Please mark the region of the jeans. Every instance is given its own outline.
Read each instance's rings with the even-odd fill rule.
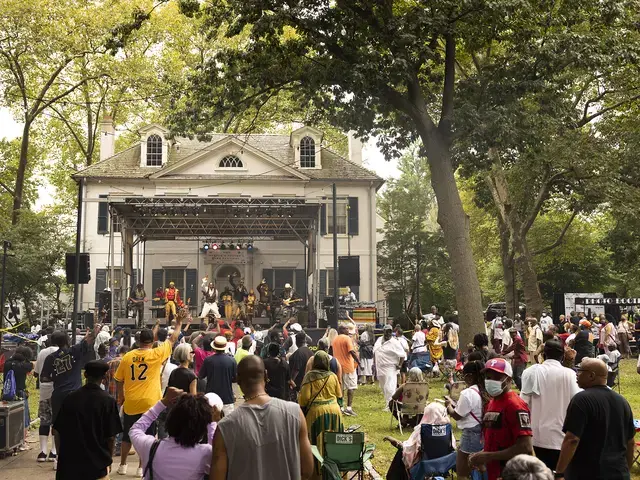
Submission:
[[[522,374],[525,369],[526,365],[527,364],[521,363],[517,363],[519,364],[513,364],[513,379],[518,389],[521,390],[522,386],[521,381]]]

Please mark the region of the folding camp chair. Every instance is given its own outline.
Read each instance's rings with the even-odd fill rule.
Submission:
[[[348,478],[350,480],[356,477],[361,480],[364,480],[364,465],[372,456],[375,449],[375,444],[365,444],[365,434],[360,432],[348,433],[324,432],[324,456],[322,456],[316,446],[312,444],[312,451],[314,456],[320,465],[324,480],[340,480]],[[352,471],[353,475],[349,476]]]
[[[426,406],[429,390],[429,385],[425,382],[406,382],[403,387],[402,401],[392,401],[392,412],[394,412],[399,424],[400,433],[403,434],[402,429],[402,422],[404,417],[417,417],[422,415]],[[390,426],[393,426],[393,417],[391,415]]]
[[[619,366],[620,358],[615,362],[611,362],[608,364],[611,369],[608,373],[607,384],[611,389],[617,389],[618,393],[621,393],[620,377],[619,370]]]
[[[422,480],[426,477],[436,476],[439,475],[445,477],[449,476],[453,477],[452,472],[455,471],[456,463],[456,453],[452,446],[452,429],[451,424],[439,425],[421,424],[421,460],[409,470],[411,480]]]

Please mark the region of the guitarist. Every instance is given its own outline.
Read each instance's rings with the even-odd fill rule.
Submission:
[[[133,314],[133,318],[137,318],[137,324],[139,328],[143,328],[144,307],[144,303],[148,301],[144,288],[142,283],[138,283],[132,293],[128,300],[129,300]]]
[[[296,304],[302,300],[300,298],[290,284],[286,283],[283,291],[281,295],[282,310],[282,314],[284,318],[288,319],[295,316],[297,312]]]

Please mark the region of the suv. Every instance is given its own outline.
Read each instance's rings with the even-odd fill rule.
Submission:
[[[506,307],[506,302],[497,302],[493,303],[490,303],[484,313],[485,315],[485,321],[488,322],[492,321],[496,316],[505,316],[507,312]],[[519,303],[519,313],[522,319],[524,319],[526,315],[526,305],[522,303]]]

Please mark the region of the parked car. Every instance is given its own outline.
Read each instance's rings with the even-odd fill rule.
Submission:
[[[486,322],[490,322],[497,316],[505,316],[507,313],[506,302],[493,302],[495,303],[490,303],[484,313]],[[519,312],[522,318],[524,319],[526,315],[526,305],[522,303],[519,303]]]

